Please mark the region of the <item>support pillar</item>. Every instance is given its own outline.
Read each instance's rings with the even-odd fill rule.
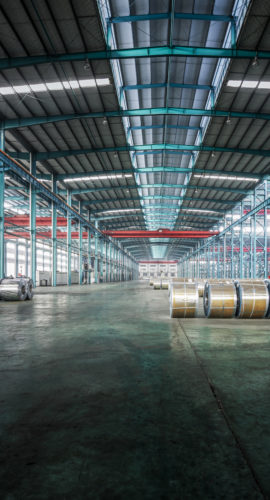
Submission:
[[[83,241],[82,237],[83,229],[82,224],[83,223],[79,222],[79,285],[82,285],[83,271]],[[82,211],[82,205],[80,200],[79,202],[79,212],[81,215]]]
[[[67,211],[67,285],[70,286],[71,284],[71,216]],[[67,192],[67,204],[71,206],[72,200],[71,193],[68,189]]]
[[[32,184],[30,184],[30,230],[30,247],[31,249],[30,253],[31,263],[31,277],[33,281],[35,288],[36,284],[36,187]],[[30,152],[30,173],[36,177],[36,159],[34,154]]]
[[[95,282],[97,285],[99,281],[98,272],[98,259],[99,241],[99,237],[98,232],[95,232],[95,255],[94,270],[95,278]],[[95,228],[98,229],[98,222],[99,221],[95,220]]]
[[[243,222],[241,222],[240,227],[240,246],[239,265],[239,278],[242,279],[244,278],[243,271],[243,263],[244,265],[243,259],[244,251],[243,253],[244,248],[243,241]],[[242,217],[244,212],[243,207],[243,202],[241,202],[241,217]]]
[[[55,287],[57,283],[57,209],[56,205],[53,201],[52,204],[52,286]],[[57,186],[56,179],[54,174],[52,174],[52,190],[56,195],[57,190]]]
[[[268,277],[268,249],[267,251],[268,245],[268,234],[267,230],[268,226],[267,221],[267,207],[265,207],[264,210],[264,278],[267,279]],[[266,200],[268,195],[268,182],[266,179],[264,182],[264,200]]]
[[[4,166],[2,162],[0,164],[0,279],[5,277],[4,276],[4,258],[5,254],[4,237],[4,195],[5,187]],[[3,151],[5,148],[5,132],[2,128],[0,131],[0,147]]]
[[[104,243],[102,237],[100,240],[100,281],[102,282],[104,281],[103,276],[103,266],[104,262],[103,255],[104,244],[102,243]]]
[[[91,231],[89,227],[88,230],[87,246],[88,262],[88,284],[91,284]],[[89,223],[91,219],[91,215],[89,210],[88,213],[88,217]]]

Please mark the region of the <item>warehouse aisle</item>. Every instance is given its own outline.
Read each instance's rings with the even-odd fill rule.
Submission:
[[[1,463],[1,498],[6,500],[29,499],[204,499],[263,498],[270,494],[268,475],[270,441],[269,420],[269,322],[196,320],[169,320],[167,291],[154,291],[145,284],[131,282],[85,287],[80,286],[39,289],[32,303],[0,303],[1,326],[0,347],[1,356],[0,413],[1,437],[0,455]],[[227,421],[218,402],[219,397],[224,405]],[[241,449],[235,445],[239,436]],[[207,376],[213,384],[211,388]]]

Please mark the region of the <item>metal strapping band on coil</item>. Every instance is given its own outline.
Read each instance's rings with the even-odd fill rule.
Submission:
[[[244,280],[239,280],[236,282],[237,298],[237,305],[236,316],[240,318],[260,319],[266,317],[269,312],[269,288],[267,284],[262,280],[251,280],[248,282]]]
[[[226,282],[225,281],[221,282],[210,283],[208,281],[205,286],[203,299],[204,303],[204,309],[205,315],[209,318],[231,318],[235,316],[236,309],[237,305],[237,298],[236,289],[234,283]]]
[[[171,318],[188,318],[195,317],[197,312],[198,306],[198,291],[197,287],[195,283],[191,283],[183,282],[181,287],[175,286],[171,286],[170,303],[170,314]]]

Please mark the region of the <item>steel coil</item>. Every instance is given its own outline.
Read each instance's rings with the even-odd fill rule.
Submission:
[[[26,300],[27,296],[27,280],[23,278],[16,278],[14,279],[2,279],[0,286],[0,298],[1,300],[10,301],[18,301]]]
[[[161,284],[161,289],[168,289],[169,285],[169,281],[163,281],[162,279]]]
[[[149,283],[150,286],[153,286],[154,282],[153,280],[150,280]]]
[[[153,284],[153,289],[161,289],[161,280],[157,281],[154,281]]]
[[[235,316],[237,304],[237,297],[235,285],[231,282],[219,281],[220,282],[211,283],[207,282],[205,285],[203,301],[204,301],[204,309],[205,315],[209,318],[231,318]]]
[[[195,283],[189,283],[183,282],[181,287],[173,286],[171,287],[170,302],[170,318],[188,318],[195,317],[197,312],[198,306],[198,291],[197,287]]]
[[[248,282],[242,280],[236,281],[237,299],[237,305],[236,316],[239,318],[260,319],[266,317],[269,313],[269,288],[266,283],[262,280],[251,280]]]

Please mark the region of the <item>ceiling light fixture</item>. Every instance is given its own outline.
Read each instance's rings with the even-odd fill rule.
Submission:
[[[238,176],[218,175],[211,175],[213,174],[208,175],[204,173],[205,174],[194,174],[194,177],[201,178],[205,178],[217,180],[221,180],[240,181],[252,182],[256,182],[260,179],[254,177],[250,178],[247,178],[243,176]]]
[[[251,63],[252,66],[255,67],[259,65],[259,62],[257,54],[256,54],[254,58]]]
[[[85,71],[90,70],[90,64],[88,59],[87,58],[84,62],[83,68]]]
[[[105,116],[102,121],[103,126],[105,126],[109,123],[108,122]]]
[[[98,79],[90,78],[92,79],[87,79],[64,81],[59,81],[40,83],[23,84],[11,86],[0,87],[0,95],[7,95],[26,94],[32,92],[37,92],[58,91],[66,89],[66,90],[84,88],[89,88],[93,87],[100,86],[110,85],[110,78],[96,78]]]
[[[226,121],[226,125],[230,125],[231,124],[231,120],[229,114]]]
[[[107,174],[100,174],[102,175],[79,177],[67,178],[63,179],[63,182],[67,183],[68,182],[82,182],[100,180],[107,180],[124,178],[128,178],[132,177],[132,174],[111,174],[105,175]]]

